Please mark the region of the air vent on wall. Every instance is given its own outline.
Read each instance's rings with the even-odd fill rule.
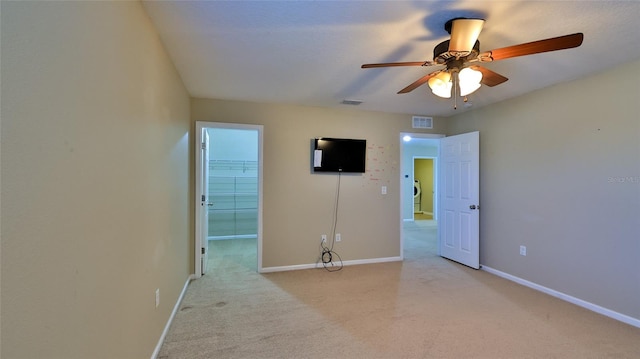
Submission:
[[[412,128],[425,129],[432,129],[433,127],[433,118],[431,117],[417,116],[413,116],[412,119]]]

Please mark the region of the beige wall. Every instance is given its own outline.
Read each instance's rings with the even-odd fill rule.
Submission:
[[[203,121],[257,124],[264,124],[263,267],[268,268],[315,263],[319,255],[320,234],[330,234],[337,179],[336,174],[312,174],[311,169],[311,141],[315,136],[367,139],[367,168],[365,174],[342,174],[341,181],[339,216],[337,230],[344,239],[333,248],[345,260],[360,260],[386,258],[400,256],[400,170],[399,137],[401,132],[411,130],[411,116],[359,111],[348,109],[342,110],[204,99],[192,99],[191,113],[193,121]],[[435,119],[434,133],[446,133],[442,121]],[[381,195],[381,185],[388,185],[388,195]]]
[[[481,260],[482,264],[640,320],[640,228],[638,224],[640,211],[640,117],[638,113],[640,62],[637,61],[594,76],[541,90],[531,94],[451,118],[451,134],[480,130],[481,181]],[[519,245],[527,245],[527,257],[519,256]]]
[[[411,130],[411,116],[217,100],[192,99],[190,105],[186,91],[140,4],[133,2],[2,2],[1,29],[2,37],[1,212],[1,356],[9,358],[149,358],[193,265],[192,142],[189,132],[196,120],[264,125],[264,268],[313,263],[317,259],[320,234],[330,232],[337,176],[310,173],[310,139],[319,136],[366,138],[370,148],[365,175],[343,175],[338,229],[344,240],[334,248],[346,261],[399,256],[399,133]],[[640,319],[640,245],[637,221],[640,210],[640,123],[637,112],[639,62],[635,62],[608,72],[447,119],[436,119],[434,133],[447,133],[444,123],[452,122],[449,133],[481,131],[481,263],[494,268]],[[154,308],[154,289],[161,288],[160,308]],[[528,247],[527,258],[517,255],[520,244]],[[388,185],[388,195],[380,195],[381,185]]]
[[[2,2],[2,44],[2,140],[2,206],[1,230],[2,240],[2,358],[148,358],[152,353],[192,267],[189,262],[192,237],[190,187],[189,98],[139,2]],[[159,287],[161,299],[159,308],[155,309],[154,292]]]

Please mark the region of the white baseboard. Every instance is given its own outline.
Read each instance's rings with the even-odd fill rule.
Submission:
[[[489,267],[481,265],[481,269],[487,272],[528,287],[568,302],[600,314],[636,327],[640,328],[640,319],[631,317],[583,300],[555,290],[543,286]]]
[[[286,266],[270,267],[261,268],[258,273],[266,273],[287,271],[319,268],[323,268],[322,263],[318,263],[297,265]],[[357,260],[343,261],[343,266],[380,263],[389,262],[402,261],[402,257],[398,256],[399,257],[389,257],[369,259]]]
[[[196,278],[192,273],[187,279],[179,296],[171,314],[167,322],[159,340],[154,351],[151,356],[151,359],[156,359],[161,349],[162,345],[169,330],[171,324],[178,310],[183,299],[187,289],[190,282]]]

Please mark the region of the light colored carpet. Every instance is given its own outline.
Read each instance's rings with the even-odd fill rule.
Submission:
[[[255,240],[225,241],[211,242],[211,270],[205,277],[191,283],[159,354],[159,358],[457,358],[640,358],[640,329],[613,320],[482,271],[476,271],[436,256],[436,224],[432,221],[407,222],[405,232],[405,262],[350,266],[332,273],[319,269],[263,274],[256,273]]]

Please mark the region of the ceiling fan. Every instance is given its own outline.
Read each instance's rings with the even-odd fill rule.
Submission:
[[[420,78],[397,93],[399,94],[408,93],[427,82],[435,95],[450,99],[453,87],[455,99],[456,88],[459,88],[459,94],[466,100],[466,96],[479,88],[483,84],[490,87],[506,82],[508,78],[475,63],[496,61],[515,57],[579,47],[583,41],[583,33],[578,33],[541,40],[506,47],[480,53],[480,45],[478,38],[484,24],[485,20],[481,19],[461,18],[454,18],[445,23],[445,29],[451,36],[450,40],[443,41],[435,47],[433,61],[380,63],[374,64],[365,64],[360,67],[365,68],[395,67],[404,66],[430,66],[445,65],[444,69],[434,71]]]

